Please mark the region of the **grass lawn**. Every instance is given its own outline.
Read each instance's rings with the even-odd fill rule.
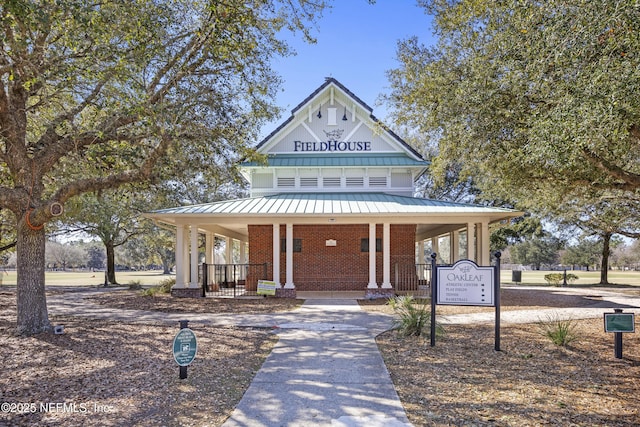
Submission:
[[[94,272],[88,271],[47,271],[45,274],[45,284],[48,286],[96,286],[103,285],[105,280],[105,275],[104,271],[98,271]],[[171,275],[163,275],[161,270],[154,270],[152,271],[120,271],[116,272],[116,280],[122,285],[127,285],[131,282],[138,281],[144,286],[153,286],[166,279],[175,276]],[[2,286],[6,285],[15,286],[17,281],[15,270],[4,272],[0,269],[0,276],[2,279]]]
[[[635,286],[640,286],[640,272],[636,271],[619,271],[609,271],[608,276],[609,284]],[[562,271],[522,271],[522,281],[519,285],[546,285],[547,283],[544,278],[545,275],[551,273],[562,273]],[[583,286],[599,284],[600,280],[600,271],[576,271],[568,270],[567,274],[571,273],[579,278],[571,285],[579,285]],[[514,284],[511,280],[512,276],[511,270],[501,270],[501,283],[506,284]]]
[[[49,286],[98,286],[104,283],[104,271],[95,272],[85,271],[53,271],[45,273],[45,283]],[[174,275],[163,275],[161,270],[153,271],[122,271],[116,272],[116,278],[121,285],[127,285],[131,282],[138,281],[144,286],[153,286]],[[609,283],[615,285],[640,286],[640,271],[610,271],[608,275]],[[559,271],[522,271],[522,282],[518,285],[547,285],[544,276],[549,273],[563,273]],[[572,284],[581,286],[594,285],[600,282],[600,271],[571,271],[566,272],[574,274],[580,278]],[[0,270],[1,285],[16,286],[16,274],[15,270],[4,272]],[[501,284],[513,284],[511,270],[501,270]]]

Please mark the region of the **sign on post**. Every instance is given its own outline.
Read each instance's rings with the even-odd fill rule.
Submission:
[[[620,333],[635,333],[635,318],[634,313],[604,313],[604,320],[605,332]]]
[[[260,295],[272,295],[272,296],[276,294],[276,285],[275,281],[258,280],[257,290],[257,294]]]
[[[433,274],[431,288],[431,346],[435,346],[436,324],[436,305],[455,305],[488,306],[495,307],[495,338],[494,349],[500,352],[500,262],[501,254],[498,250],[495,254],[496,261],[495,266],[478,266],[475,262],[467,260],[461,260],[450,266],[438,266],[436,262],[437,254],[433,252],[431,265]]]
[[[492,267],[480,267],[473,262],[466,260],[462,260],[450,267],[438,267],[437,272],[437,299],[436,303],[439,305],[458,305],[491,306],[495,306],[494,295],[494,275],[495,269]]]
[[[176,362],[181,367],[190,365],[193,361],[197,353],[197,341],[194,332],[188,328],[183,328],[177,333],[173,341],[173,355]]]

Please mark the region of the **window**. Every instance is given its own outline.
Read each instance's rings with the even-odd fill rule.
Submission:
[[[365,238],[361,239],[361,252],[369,252],[369,240],[368,238]],[[382,239],[378,238],[376,238],[376,252],[382,252]]]
[[[294,238],[293,241],[293,252],[301,252],[302,248],[302,239],[298,239]],[[286,252],[286,239],[281,239],[281,252]]]

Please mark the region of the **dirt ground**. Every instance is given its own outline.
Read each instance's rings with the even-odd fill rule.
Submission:
[[[178,327],[159,323],[111,322],[70,317],[52,317],[52,324],[65,324],[65,333],[61,335],[43,334],[31,337],[14,337],[12,333],[15,323],[15,294],[10,291],[0,291],[0,359],[3,365],[0,380],[0,426],[132,426],[220,426],[231,413],[278,338],[271,329],[225,328],[189,324],[198,334],[198,356],[188,369],[189,377],[180,381],[170,348]],[[614,358],[613,335],[603,332],[603,322],[601,318],[575,322],[580,339],[567,347],[557,347],[540,334],[538,324],[501,325],[501,352],[494,351],[494,325],[449,325],[434,347],[424,338],[403,338],[393,331],[383,333],[377,340],[388,369],[411,422],[416,426],[567,426],[635,426],[640,424],[640,340],[637,334],[624,334],[624,359]],[[194,309],[193,300],[158,297],[144,297],[133,291],[102,292],[92,301],[118,309],[132,308],[170,312],[197,311],[256,313],[293,310],[301,302],[294,300],[201,300]],[[509,290],[503,291],[502,310],[586,306],[594,304],[599,299],[551,294],[547,291]],[[439,315],[488,310],[492,308],[438,306]],[[389,312],[390,308],[379,301],[361,302],[364,310]]]

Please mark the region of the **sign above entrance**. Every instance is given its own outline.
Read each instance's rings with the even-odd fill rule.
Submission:
[[[442,305],[455,305],[494,306],[494,267],[480,267],[472,261],[462,260],[450,267],[438,267],[437,276],[437,304]]]
[[[294,152],[354,152],[371,151],[371,141],[324,141],[320,142],[306,141],[296,141],[294,143]]]

